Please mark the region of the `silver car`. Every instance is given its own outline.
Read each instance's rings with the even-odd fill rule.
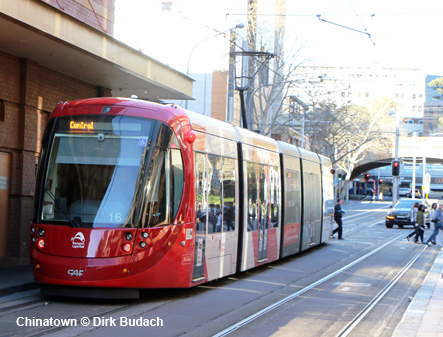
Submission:
[[[402,197],[408,197],[409,195],[410,189],[408,188],[404,188],[400,187],[399,190],[399,196]]]

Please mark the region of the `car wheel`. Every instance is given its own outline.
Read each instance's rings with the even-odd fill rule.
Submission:
[[[403,229],[403,225],[398,225],[398,228]]]
[[[386,224],[386,228],[391,228],[394,226],[391,224],[386,223],[385,226]]]

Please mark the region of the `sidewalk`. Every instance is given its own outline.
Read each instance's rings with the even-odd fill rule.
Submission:
[[[30,265],[23,265],[25,266],[20,266],[5,268],[0,268],[0,297],[12,294],[17,292],[35,289],[39,287],[34,281]]]
[[[442,277],[443,265],[443,249],[439,254],[420,288],[417,292],[409,306],[405,312],[401,321],[396,328],[392,337],[407,337],[411,336],[426,337],[430,336],[437,337],[443,336],[443,281]]]

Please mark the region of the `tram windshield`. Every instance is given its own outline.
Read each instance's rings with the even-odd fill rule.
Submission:
[[[134,226],[130,219],[132,212],[137,205],[136,196],[145,174],[146,161],[151,145],[155,127],[158,123],[152,120],[122,116],[78,116],[69,118],[59,118],[56,123],[52,141],[48,148],[50,153],[41,193],[43,200],[41,214],[41,220],[53,223],[60,223],[75,227],[115,227]]]

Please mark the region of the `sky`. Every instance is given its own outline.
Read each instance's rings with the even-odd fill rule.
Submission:
[[[287,0],[285,49],[290,53],[296,50],[301,51],[296,61],[308,65],[341,66],[358,66],[362,67],[378,65],[382,67],[422,69],[425,74],[443,76],[443,43],[441,35],[441,28],[443,20],[443,0],[373,0],[369,1],[357,0]],[[173,3],[170,12],[162,11],[162,0],[116,0],[116,14],[115,37],[154,58],[184,73],[204,72],[227,67],[230,29],[239,23],[246,24],[246,0],[168,0]],[[259,23],[272,26],[275,17],[274,0],[259,0]],[[245,28],[237,31],[239,35],[247,33]],[[320,21],[317,15],[322,19],[329,22]]]

